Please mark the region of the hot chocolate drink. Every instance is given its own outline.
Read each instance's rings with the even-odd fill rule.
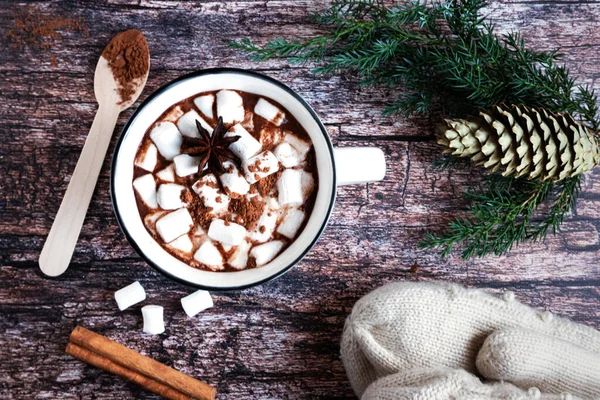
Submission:
[[[135,158],[133,183],[139,212],[149,233],[169,253],[193,267],[214,271],[234,271],[263,266],[270,262],[288,247],[301,232],[312,211],[318,186],[314,150],[309,136],[291,114],[277,102],[267,97],[231,90],[200,93],[170,107],[150,126],[141,143]]]

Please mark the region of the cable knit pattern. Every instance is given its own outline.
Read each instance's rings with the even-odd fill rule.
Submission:
[[[567,391],[573,393],[580,393],[583,397],[591,398],[600,393],[600,354],[586,350],[575,343],[551,337],[529,330],[513,328],[494,332],[487,338],[479,352],[476,365],[479,372],[485,377],[489,379],[510,381],[522,387],[533,386],[543,381],[544,385],[539,388],[549,392],[556,392]]]
[[[552,318],[552,314],[545,314],[519,303],[509,295],[503,299],[492,296],[480,290],[466,289],[458,285],[446,284],[400,282],[386,285],[370,293],[357,302],[346,322],[341,345],[342,359],[353,388],[358,396],[362,396],[369,385],[378,379],[399,373],[405,374],[411,371],[445,368],[455,370],[463,369],[472,374],[477,374],[476,360],[479,352],[488,336],[497,331],[513,328],[520,328],[535,332],[551,340],[560,340],[578,345],[583,352],[600,354],[600,333],[592,329],[561,318]],[[558,394],[564,390],[571,390],[575,394],[589,395],[595,389],[591,385],[583,391],[560,382],[549,384],[545,377],[535,384],[544,392]]]

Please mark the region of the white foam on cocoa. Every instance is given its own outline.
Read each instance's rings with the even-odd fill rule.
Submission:
[[[257,220],[255,228],[248,232],[248,236],[250,239],[259,243],[263,243],[267,241],[271,238],[276,226],[278,217],[278,212],[265,208],[260,218]]]
[[[195,110],[191,110],[181,116],[177,122],[177,126],[182,135],[193,138],[200,138],[201,136],[197,128],[196,121],[199,121],[201,126],[205,129],[212,135],[213,129],[208,122],[206,122]]]
[[[185,208],[181,208],[172,212],[171,212],[156,221],[156,230],[165,243],[169,243],[188,232],[193,224],[193,221],[187,209]]]
[[[256,266],[262,266],[273,260],[278,253],[280,252],[284,245],[284,242],[276,240],[269,242],[253,247],[250,253],[250,256],[254,257],[256,261]]]
[[[182,135],[174,124],[170,122],[160,122],[153,128],[150,134],[150,138],[156,146],[161,155],[167,160],[171,160],[180,153],[180,149],[183,141]]]
[[[305,141],[299,138],[291,132],[287,131],[284,137],[284,141],[290,144],[298,153],[300,161],[305,161],[306,157],[312,146],[311,143]]]
[[[156,176],[159,180],[167,182],[174,182],[175,178],[175,168],[173,163],[172,163],[168,165],[168,166],[161,170],[156,173]]]
[[[261,97],[256,104],[254,109],[254,113],[270,121],[277,126],[280,126],[285,120],[285,113],[277,107]]]
[[[230,196],[222,192],[218,187],[218,183],[216,177],[212,174],[207,174],[194,183],[192,189],[201,199],[204,205],[213,209],[212,211],[214,215],[219,215],[226,211],[228,208],[230,200]]]
[[[201,157],[191,156],[187,154],[181,154],[173,158],[175,171],[178,176],[183,177],[191,175],[198,173]]]
[[[237,92],[229,90],[221,90],[216,94],[217,104],[217,112],[218,116],[223,118],[223,123],[228,124],[233,124],[244,120],[245,112],[243,103],[243,99]]]
[[[157,157],[158,153],[155,145],[151,143],[147,143],[144,149],[138,155],[135,161],[135,165],[149,172],[153,172],[156,166],[157,162]]]
[[[193,317],[199,313],[209,308],[213,307],[214,304],[209,292],[204,290],[199,290],[181,299],[181,305],[188,317]]]
[[[228,262],[232,267],[238,270],[244,270],[247,266],[249,251],[252,245],[248,241],[244,240],[236,247],[233,253],[229,256]]]
[[[245,160],[255,155],[262,150],[262,146],[260,142],[253,137],[241,124],[235,124],[225,135],[225,137],[239,136],[238,140],[230,145],[229,148],[232,152],[242,160]]]
[[[301,170],[291,169],[285,169],[277,181],[277,186],[279,195],[278,200],[280,205],[299,205],[303,203],[302,181],[302,174]]]
[[[277,229],[277,232],[291,239],[295,237],[305,218],[305,212],[296,208],[289,208],[286,212],[282,220]]]
[[[169,243],[168,244],[169,247],[178,251],[188,254],[192,252],[193,248],[193,244],[191,240],[190,239],[189,235],[185,234],[176,239]]]
[[[156,183],[152,174],[147,174],[137,178],[133,181],[133,185],[135,189],[139,195],[144,204],[150,208],[157,208],[158,205],[157,202]]]
[[[172,183],[164,183],[159,186],[157,193],[157,198],[158,204],[162,209],[167,210],[175,210],[184,207],[184,203],[181,199],[181,195],[185,188],[184,186]]]
[[[278,172],[279,168],[279,162],[273,153],[269,151],[264,151],[249,159],[244,161],[242,165],[244,172],[247,181],[252,184],[274,173]]]
[[[247,232],[245,227],[232,222],[227,222],[221,219],[214,219],[209,226],[208,235],[210,238],[226,245],[237,246],[245,239]]]
[[[234,194],[239,196],[244,195],[250,190],[250,185],[246,179],[242,176],[241,176],[240,172],[233,162],[227,161],[223,163],[223,167],[226,171],[230,170],[232,171],[221,174],[219,178],[223,186],[230,194]]]
[[[210,240],[206,240],[197,250],[194,255],[194,259],[203,264],[209,267],[212,267],[218,269],[222,269],[223,263],[223,258],[220,251],[218,249]]]
[[[214,119],[213,112],[214,95],[210,94],[206,95],[200,96],[194,99],[194,103],[203,114],[210,119]]]

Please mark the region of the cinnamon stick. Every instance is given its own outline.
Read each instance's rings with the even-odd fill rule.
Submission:
[[[137,352],[107,338],[77,325],[70,335],[70,342],[79,346],[97,355],[131,371],[176,390],[195,399],[202,400],[213,400],[216,393],[216,389],[208,384],[204,383],[150,358],[142,355]]]
[[[68,354],[80,360],[98,368],[116,375],[139,385],[146,389],[167,399],[172,400],[191,400],[190,397],[170,387],[124,367],[73,343],[69,343],[65,351]]]

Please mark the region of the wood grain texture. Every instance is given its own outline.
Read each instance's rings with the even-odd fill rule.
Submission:
[[[401,137],[431,131],[431,123],[424,118],[383,118],[380,113],[386,99],[400,92],[361,88],[350,76],[314,78],[308,67],[291,66],[279,60],[256,64],[226,46],[227,41],[248,36],[260,42],[285,34],[309,35],[318,31],[307,22],[306,15],[327,5],[325,1],[248,1],[214,2],[109,0],[101,1],[4,2],[0,11],[0,177],[0,397],[4,399],[91,399],[156,398],[132,385],[63,354],[69,333],[78,323],[217,387],[218,399],[287,398],[354,398],[339,357],[339,342],[344,320],[358,298],[386,282],[399,280],[450,281],[499,293],[507,289],[515,291],[519,300],[600,329],[600,169],[586,175],[576,212],[566,220],[559,234],[542,243],[522,246],[507,256],[462,262],[457,253],[442,261],[435,252],[416,249],[424,231],[440,229],[442,223],[465,211],[461,193],[479,174],[475,171],[438,172],[431,167],[439,152],[433,143],[407,143]],[[106,158],[69,271],[58,279],[43,279],[36,262],[82,147],[96,108],[92,87],[95,62],[114,33],[129,28],[141,29],[148,38],[153,66],[143,98],[172,79],[197,69],[222,66],[254,69],[285,82],[300,93],[320,114],[336,145],[376,145],[384,150],[389,164],[387,177],[382,183],[342,187],[330,225],[313,251],[295,268],[276,281],[242,292],[214,295],[215,307],[190,320],[184,315],[178,300],[194,290],[170,281],[144,264],[130,247],[118,227],[111,208],[109,192],[109,157]],[[600,90],[600,1],[501,0],[492,2],[488,10],[500,32],[519,29],[534,49],[560,48],[570,69],[579,75],[579,81]],[[5,36],[17,16],[29,10],[48,15],[86,19],[91,37],[68,31],[52,50],[58,65],[52,68],[50,54],[30,49],[12,49]],[[139,306],[119,313],[112,296],[114,291],[138,279],[147,290],[147,303],[164,305],[167,333],[156,337],[143,337]],[[119,118],[117,133],[131,113],[129,109]]]

